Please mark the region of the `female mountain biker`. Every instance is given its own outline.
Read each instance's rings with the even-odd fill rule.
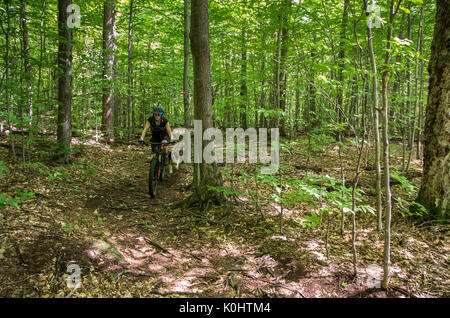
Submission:
[[[156,106],[153,111],[153,115],[147,119],[144,129],[138,142],[143,142],[148,129],[151,128],[152,135],[151,142],[162,143],[163,155],[163,163],[166,167],[169,161],[168,154],[168,148],[165,144],[172,140],[172,132],[170,127],[169,120],[164,117],[164,109],[160,106]],[[154,153],[156,155],[158,145],[152,145],[152,154]]]

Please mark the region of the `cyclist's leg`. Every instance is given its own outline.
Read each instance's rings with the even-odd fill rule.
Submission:
[[[152,144],[151,147],[152,152],[151,155],[151,159],[156,158],[157,158],[161,146],[159,145]],[[162,139],[154,137],[151,140],[151,142],[157,143],[161,143]]]
[[[162,144],[163,154],[163,163],[166,167],[167,166],[169,162],[168,153],[168,148],[167,144],[169,141],[169,137],[167,133],[164,137],[163,135],[162,141],[163,145]]]

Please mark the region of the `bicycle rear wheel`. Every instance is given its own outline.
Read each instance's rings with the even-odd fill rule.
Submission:
[[[157,159],[152,159],[150,164],[149,177],[149,193],[152,198],[155,198],[158,189],[159,175],[158,177],[159,164]]]

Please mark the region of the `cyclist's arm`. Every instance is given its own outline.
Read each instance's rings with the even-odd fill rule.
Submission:
[[[171,141],[173,138],[172,133],[169,122],[168,121],[165,127],[169,135]]]
[[[141,135],[141,140],[143,140],[145,136],[147,131],[150,127],[150,124],[148,120],[147,120],[143,131]]]

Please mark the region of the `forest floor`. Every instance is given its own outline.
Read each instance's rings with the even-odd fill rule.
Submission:
[[[59,167],[46,158],[46,143],[32,145],[31,164],[12,163],[8,156],[7,139],[0,136],[0,160],[11,170],[0,180],[0,192],[10,197],[17,196],[16,190],[34,192],[34,197],[19,204],[18,208],[7,206],[0,213],[0,297],[288,297],[449,297],[449,227],[438,223],[413,220],[400,215],[395,207],[393,212],[392,233],[392,288],[386,292],[373,289],[373,270],[382,266],[384,236],[376,231],[376,216],[366,212],[357,214],[358,276],[353,278],[351,217],[347,214],[345,233],[340,235],[340,216],[333,213],[329,227],[329,256],[325,251],[326,221],[315,227],[304,227],[302,221],[314,209],[302,202],[282,208],[270,198],[275,187],[243,177],[235,170],[238,179],[233,186],[245,193],[258,193],[260,212],[255,206],[255,198],[243,195],[223,206],[215,207],[204,213],[197,208],[171,209],[170,204],[186,197],[191,192],[192,170],[191,165],[182,165],[161,184],[157,198],[151,199],[147,192],[148,164],[148,150],[136,145],[119,144],[110,146],[74,139],[73,156],[76,164]],[[307,144],[303,143],[280,153],[284,174],[301,178],[305,173]],[[323,172],[340,180],[340,168],[337,147],[334,143],[320,159],[311,159],[309,172],[313,175],[323,166]],[[360,185],[367,193],[362,197],[366,203],[375,206],[372,185],[375,172],[368,168],[362,170]],[[67,286],[68,264],[77,264],[81,270],[82,285],[72,294]],[[354,178],[357,156],[350,145],[342,157],[348,181]],[[421,171],[420,162],[413,162],[407,179],[417,187],[420,183]],[[393,196],[400,196],[402,189],[394,183]],[[238,165],[237,171],[251,169],[250,164]],[[399,166],[400,158],[393,155],[393,167]],[[283,214],[282,228],[280,224],[281,210]]]

